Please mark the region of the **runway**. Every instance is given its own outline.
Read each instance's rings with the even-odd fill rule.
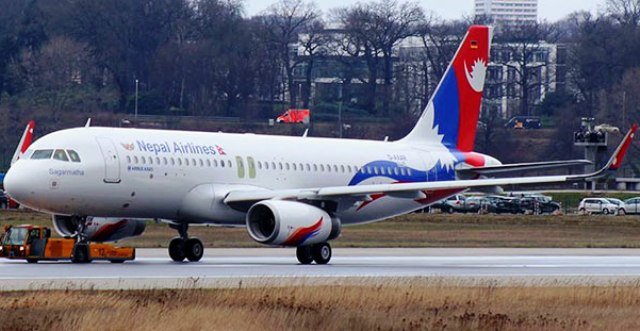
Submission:
[[[261,249],[207,249],[203,260],[197,263],[175,263],[170,261],[165,249],[137,249],[137,260],[121,264],[100,262],[84,265],[76,265],[69,262],[41,262],[37,264],[28,264],[24,261],[0,260],[0,290],[51,289],[140,289],[163,288],[232,288],[252,286],[279,286],[313,284],[343,284],[347,285],[368,283],[377,285],[413,282],[460,285],[572,285],[640,284],[640,249],[439,249],[431,248],[409,249],[334,249],[330,265],[298,265],[294,249],[265,248]]]

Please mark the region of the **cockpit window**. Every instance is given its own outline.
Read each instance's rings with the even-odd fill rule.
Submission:
[[[72,162],[76,162],[77,163],[81,162],[80,158],[77,152],[73,150],[67,150],[67,151]]]
[[[50,159],[53,153],[53,150],[49,150],[37,150],[32,154],[31,159]]]
[[[60,149],[61,150],[55,150],[53,157],[56,160],[65,161],[63,162],[68,162],[69,160],[65,151]]]

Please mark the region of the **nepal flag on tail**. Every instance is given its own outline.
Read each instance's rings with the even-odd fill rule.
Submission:
[[[457,150],[461,152],[469,152],[473,151],[484,86],[489,62],[490,47],[492,36],[492,29],[487,26],[471,26],[448,68],[416,126],[403,140],[410,143],[437,143],[450,150]]]

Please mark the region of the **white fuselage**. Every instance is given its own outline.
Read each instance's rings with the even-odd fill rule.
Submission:
[[[86,127],[54,132],[38,140],[30,147],[25,156],[13,166],[7,176],[13,189],[11,193],[14,198],[30,208],[54,214],[111,217],[154,218],[193,223],[206,223],[230,226],[244,226],[246,209],[230,207],[222,202],[228,192],[234,190],[275,190],[442,180],[455,180],[452,164],[441,168],[442,160],[450,160],[453,153],[439,144],[416,146],[395,142],[217,133]],[[335,214],[345,224],[370,222],[419,209],[458,191],[425,192],[427,199],[410,199],[381,196],[342,198],[335,209]],[[70,150],[77,152],[81,162],[66,161],[54,158],[32,159],[33,151]],[[495,162],[492,158],[481,155],[488,162]]]

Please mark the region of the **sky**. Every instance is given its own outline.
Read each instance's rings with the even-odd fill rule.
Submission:
[[[551,22],[557,21],[565,17],[572,12],[584,10],[596,13],[603,10],[605,5],[606,0],[539,0],[539,18]],[[474,0],[416,0],[425,10],[430,10],[443,19],[458,19],[464,16],[469,17],[473,16]],[[253,16],[263,11],[278,0],[244,0],[247,15]],[[329,9],[348,6],[360,2],[364,2],[361,0],[315,0],[316,5],[326,13]]]

